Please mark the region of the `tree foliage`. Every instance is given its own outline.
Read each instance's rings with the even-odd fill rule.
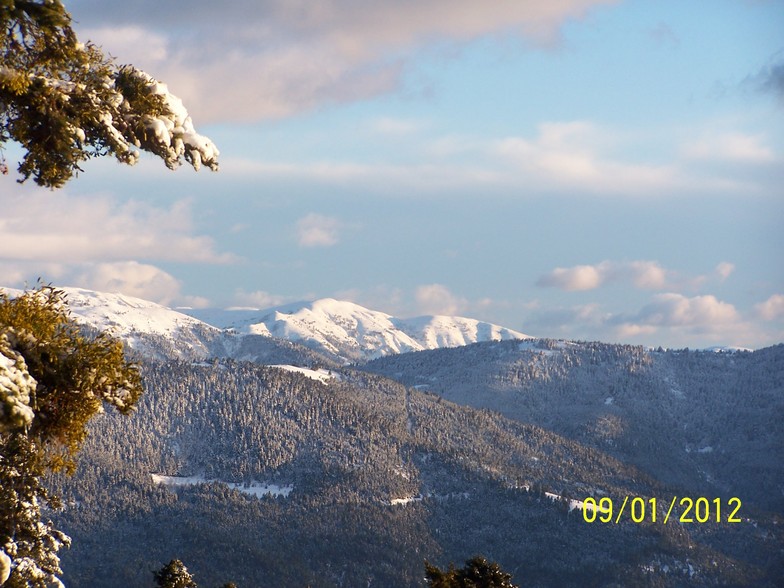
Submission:
[[[42,520],[42,507],[57,508],[60,501],[42,485],[41,478],[47,471],[74,468],[74,457],[85,437],[87,422],[108,403],[124,414],[131,410],[141,394],[141,381],[136,367],[125,360],[121,344],[103,334],[92,340],[83,336],[64,308],[62,293],[48,285],[14,298],[0,292],[0,578],[6,577],[4,587],[61,585],[58,550],[70,542],[68,537],[54,528],[51,522]]]
[[[9,410],[4,387],[0,388],[3,400],[0,430],[14,429],[23,423],[26,434],[48,451],[49,467],[73,466],[72,458],[86,435],[86,425],[105,403],[113,406],[124,414],[131,410],[142,392],[140,376],[135,366],[125,361],[122,343],[103,333],[92,340],[82,335],[78,326],[70,317],[64,305],[62,292],[48,285],[15,298],[0,292],[0,349],[8,364],[11,360],[29,384],[35,383],[27,408],[16,399],[16,405]],[[18,416],[21,411],[27,413],[24,418]]]
[[[197,588],[197,584],[194,581],[191,575],[182,561],[176,559],[171,561],[162,568],[154,573],[157,588]]]
[[[181,560],[174,559],[157,571],[153,572],[157,588],[199,588],[187,568]],[[220,588],[238,588],[233,582],[222,584]]]
[[[180,100],[168,92],[167,87],[147,74],[129,65],[119,66],[96,46],[79,42],[71,26],[70,16],[59,0],[0,0],[0,24],[4,33],[0,39],[0,156],[5,142],[12,141],[20,144],[26,153],[18,167],[23,182],[32,176],[39,185],[54,188],[60,187],[81,170],[80,163],[94,156],[113,155],[120,162],[133,165],[138,159],[140,148],[161,157],[170,169],[176,168],[184,159],[197,170],[203,164],[217,171],[219,151],[211,141],[194,130],[190,116]],[[0,164],[7,173],[4,162],[0,158]]]
[[[511,574],[504,572],[496,562],[489,562],[484,557],[476,556],[466,561],[464,568],[456,569],[451,563],[447,571],[443,571],[425,561],[427,582],[430,588],[517,588],[512,582]]]

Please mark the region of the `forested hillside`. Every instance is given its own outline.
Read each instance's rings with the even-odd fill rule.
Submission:
[[[659,480],[699,496],[737,496],[759,508],[784,514],[784,462],[779,457],[784,450],[784,344],[752,352],[720,352],[679,350],[651,351],[635,346],[538,340],[522,342],[500,342],[392,356],[371,362],[362,368],[379,373],[461,404],[494,410],[521,422],[535,424],[637,466]]]
[[[674,490],[605,453],[536,426],[509,420],[493,412],[463,407],[372,374],[341,369],[324,382],[291,371],[229,360],[194,362],[144,363],[143,375],[147,390],[137,413],[126,420],[103,414],[95,423],[75,478],[55,478],[67,505],[55,521],[74,538],[73,548],[62,555],[67,586],[151,586],[152,571],[175,557],[184,560],[201,586],[233,581],[239,586],[422,586],[424,558],[443,565],[480,553],[498,562],[525,586],[646,585],[775,585],[782,546],[779,528],[767,514],[743,507],[744,524],[676,525],[584,522],[581,510],[551,496],[570,498],[642,496],[668,499]]]

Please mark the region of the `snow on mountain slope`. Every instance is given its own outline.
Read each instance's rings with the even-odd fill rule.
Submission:
[[[224,337],[221,330],[187,315],[149,301],[117,293],[109,293],[70,287],[58,287],[65,295],[67,305],[74,319],[79,323],[111,334],[125,341],[132,349],[152,355],[199,356],[205,357],[210,355],[207,343],[211,340]],[[156,340],[155,347],[159,347],[162,341],[174,352],[168,354],[150,349],[152,340]],[[23,291],[7,288],[1,288],[12,296],[20,295]]]
[[[353,303],[326,298],[311,302],[302,302],[285,305],[259,312],[259,316],[245,319],[235,324],[234,328],[242,333],[274,336],[301,343],[322,352],[345,361],[361,361],[392,354],[444,347],[451,347],[489,340],[524,339],[529,337],[521,333],[492,324],[460,317],[427,316],[410,319],[399,319],[385,313],[368,309]]]
[[[493,324],[468,318],[443,316],[424,316],[411,319],[395,319],[395,323],[400,330],[412,336],[426,349],[432,349],[444,347],[455,347],[483,341],[518,339],[527,339],[532,337],[513,330]]]
[[[155,303],[117,293],[106,293],[76,288],[58,288],[65,292],[69,309],[77,320],[102,330],[110,330],[116,337],[126,338],[138,334],[157,335],[173,339],[180,331],[196,328],[218,332],[220,330],[190,316]]]
[[[327,298],[309,302],[299,302],[262,310],[245,309],[234,311],[206,310],[173,310],[152,302],[120,294],[99,292],[77,288],[59,288],[66,294],[68,307],[77,321],[100,330],[107,330],[140,352],[162,357],[210,357],[217,351],[223,356],[245,358],[244,343],[258,344],[270,337],[298,343],[341,363],[364,361],[388,355],[435,348],[460,346],[483,341],[531,338],[526,335],[500,326],[468,318],[440,316],[425,316],[403,320],[350,302]],[[20,292],[7,289],[13,295]]]

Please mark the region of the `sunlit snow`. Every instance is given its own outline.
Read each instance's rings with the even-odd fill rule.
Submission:
[[[254,481],[249,484],[235,483],[231,483],[218,480],[208,480],[201,476],[168,476],[156,474],[151,474],[153,483],[168,486],[186,486],[210,483],[219,483],[244,493],[258,497],[269,496],[276,496],[288,497],[294,487],[293,485],[279,485],[266,482],[258,482]]]
[[[291,365],[270,365],[269,367],[277,368],[292,372],[299,373],[311,379],[325,383],[332,379],[336,378],[336,374],[328,370],[324,369],[315,370]]]

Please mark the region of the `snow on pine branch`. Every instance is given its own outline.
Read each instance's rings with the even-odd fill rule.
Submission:
[[[0,433],[29,426],[36,415],[30,405],[38,382],[27,372],[27,366],[23,357],[13,349],[12,341],[13,333],[8,332],[0,334]]]
[[[117,108],[120,117],[119,121],[110,111],[103,112],[102,121],[108,133],[124,147],[128,157],[128,163],[134,164],[140,154],[132,149],[131,145],[151,152],[161,157],[171,170],[179,166],[183,158],[197,170],[203,165],[217,172],[219,151],[211,139],[196,132],[191,118],[181,99],[169,92],[167,85],[140,70],[127,66],[120,69],[112,83],[117,92]],[[161,107],[158,112],[139,114],[139,106],[128,94],[143,94],[142,99],[158,103]]]

